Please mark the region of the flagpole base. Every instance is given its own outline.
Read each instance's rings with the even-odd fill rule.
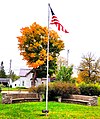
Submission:
[[[46,115],[47,116],[49,112],[49,110],[42,110],[42,113],[45,113]]]

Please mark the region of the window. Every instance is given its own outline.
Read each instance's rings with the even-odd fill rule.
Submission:
[[[24,81],[22,81],[22,86],[24,86]]]

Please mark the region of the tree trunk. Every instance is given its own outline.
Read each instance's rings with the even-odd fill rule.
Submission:
[[[35,87],[36,85],[36,76],[37,74],[36,69],[35,69],[32,76],[32,83]]]

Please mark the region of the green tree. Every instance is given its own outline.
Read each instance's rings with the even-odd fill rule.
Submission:
[[[33,68],[34,75],[33,78],[34,80],[36,76],[39,77],[44,76],[44,77],[46,76],[47,60],[47,52],[48,36],[48,29],[47,27],[43,27],[36,23],[34,23],[28,27],[22,28],[21,31],[21,36],[16,37],[18,38],[18,47],[20,51],[20,53],[23,57],[23,59],[27,61],[27,64],[28,66]],[[58,55],[59,57],[60,51],[62,51],[64,48],[64,44],[63,42],[58,35],[54,30],[50,30],[49,33],[49,75],[51,75],[56,72],[57,66],[56,62]]]
[[[68,82],[72,82],[72,78],[73,70],[73,66],[65,67],[66,66],[61,66],[61,67],[56,76],[57,80],[62,81]]]
[[[78,74],[82,81],[86,82],[87,83],[92,83],[90,82],[94,83],[99,81],[100,75],[100,58],[96,60],[96,59],[92,53],[87,53],[87,55],[83,55],[82,60],[79,67],[78,68]]]
[[[7,76],[5,70],[4,71],[3,61],[1,62],[0,71],[0,78],[6,78]]]
[[[21,77],[19,76],[18,76],[11,70],[9,75],[7,75],[7,77],[12,79],[12,81],[14,81],[18,79],[19,78]]]

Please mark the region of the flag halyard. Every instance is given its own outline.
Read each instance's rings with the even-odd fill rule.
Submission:
[[[53,24],[57,26],[55,27],[57,27],[59,31],[62,31],[66,33],[69,33],[60,22],[57,17],[54,13],[49,3],[50,12],[51,10],[52,18],[50,24],[53,25]]]

